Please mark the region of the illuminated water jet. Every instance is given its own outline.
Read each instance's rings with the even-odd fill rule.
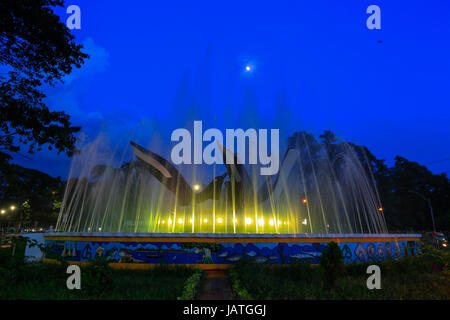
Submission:
[[[49,250],[57,254],[71,250],[78,255],[66,259],[82,262],[94,258],[99,251],[112,262],[133,264],[180,263],[215,268],[249,258],[261,263],[285,263],[304,262],[317,263],[320,253],[329,241],[339,242],[346,261],[374,261],[416,254],[418,235],[388,235],[383,211],[369,167],[364,162],[364,154],[346,142],[331,144],[316,141],[312,135],[303,132],[294,134],[290,139],[277,176],[261,177],[257,167],[238,164],[229,164],[194,168],[194,173],[187,178],[168,161],[161,156],[134,143],[132,149],[136,159],[117,166],[114,162],[114,152],[103,150],[105,143],[101,138],[84,147],[80,155],[75,156],[67,186],[55,234],[45,236]],[[200,172],[214,172],[211,181],[204,181]]]

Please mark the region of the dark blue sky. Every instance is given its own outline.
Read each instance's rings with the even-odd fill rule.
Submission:
[[[92,57],[83,67],[67,77],[65,84],[46,90],[49,105],[56,110],[63,110],[72,115],[73,124],[82,126],[89,139],[95,138],[100,131],[107,134],[116,147],[128,148],[126,142],[130,136],[147,147],[156,139],[162,147],[169,144],[171,132],[193,120],[203,120],[204,127],[235,128],[280,128],[282,139],[297,131],[304,130],[317,134],[327,129],[334,131],[340,138],[367,146],[375,155],[391,164],[394,157],[400,155],[429,166],[436,173],[450,170],[450,157],[450,4],[447,0],[413,1],[270,1],[169,1],[92,1],[86,0],[67,3],[79,5],[82,13],[81,30],[72,31]],[[42,152],[27,159],[16,158],[17,163],[66,178],[71,159],[51,152]],[[366,25],[366,8],[372,4],[381,6],[381,30],[367,30]],[[252,72],[244,72],[246,64],[252,65]],[[65,10],[59,10],[61,17],[66,18]]]

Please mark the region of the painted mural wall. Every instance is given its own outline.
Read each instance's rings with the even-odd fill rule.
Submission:
[[[45,240],[48,251],[46,257],[51,258],[58,255],[69,261],[91,261],[97,256],[103,256],[111,262],[124,263],[147,263],[156,264],[160,263],[173,264],[231,264],[244,259],[249,259],[261,264],[312,263],[319,263],[320,256],[327,243],[218,243],[172,242],[116,242]],[[346,262],[369,262],[400,258],[406,256],[415,256],[418,252],[418,243],[414,241],[400,241],[396,242],[352,242],[339,244],[343,253]]]

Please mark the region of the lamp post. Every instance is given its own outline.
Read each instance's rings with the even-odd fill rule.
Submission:
[[[410,190],[409,192],[417,195],[425,201],[426,201],[430,210],[431,218],[432,218],[433,230],[436,234],[436,230],[434,216],[433,209],[431,204],[431,200],[423,195],[415,191]]]

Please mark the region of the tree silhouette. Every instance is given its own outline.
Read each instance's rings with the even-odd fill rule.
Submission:
[[[70,156],[74,151],[75,133],[79,131],[80,127],[71,126],[70,116],[63,112],[51,111],[44,102],[45,95],[40,88],[44,85],[54,86],[57,82],[63,82],[63,77],[71,72],[73,67],[80,68],[84,61],[88,56],[81,51],[82,47],[74,42],[74,37],[65,25],[53,11],[52,7],[63,6],[64,0],[12,0],[0,2],[0,63],[8,73],[0,73],[0,161],[4,166],[11,157],[10,153],[20,152],[22,146],[27,146],[27,153],[33,153],[40,150],[45,143],[50,150],[54,148],[59,152],[65,152]]]

